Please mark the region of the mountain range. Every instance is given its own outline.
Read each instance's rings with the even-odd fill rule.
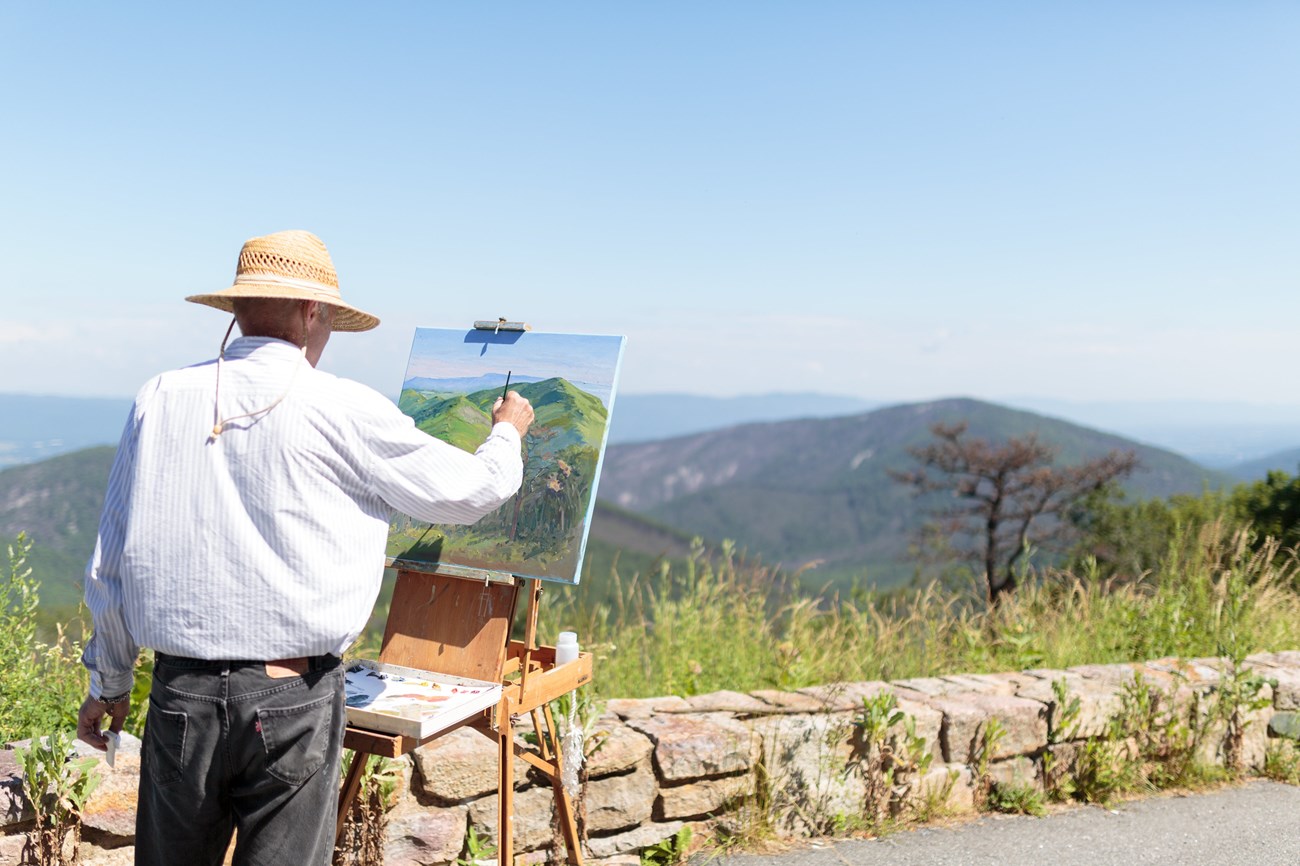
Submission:
[[[1169,452],[1062,421],[975,400],[957,399],[883,408],[850,416],[749,424],[653,442],[610,445],[605,459],[581,589],[604,584],[616,555],[623,574],[649,569],[658,556],[684,556],[691,536],[733,540],[750,553],[791,568],[819,562],[810,579],[837,580],[853,575],[886,585],[911,577],[906,547],[925,515],[916,500],[887,474],[913,465],[908,449],[925,441],[934,422],[967,421],[970,435],[994,440],[1033,432],[1059,450],[1058,464],[1070,464],[1116,448],[1136,450],[1142,467],[1126,485],[1135,496],[1162,496],[1232,483],[1233,479]],[[113,449],[97,448],[0,471],[0,539],[26,528],[37,543],[34,562],[46,582],[46,598],[61,604],[75,604],[81,572],[90,555]],[[462,396],[460,410],[481,414],[491,392]],[[539,419],[557,409],[536,393]],[[486,434],[481,418],[473,430]],[[519,389],[544,387],[539,382]]]
[[[1124,486],[1136,497],[1164,496],[1232,483],[1230,476],[1198,466],[1180,455],[1066,422],[970,399],[949,400],[890,407],[848,417],[753,424],[653,442],[610,446],[600,488],[601,497],[672,527],[714,539],[728,538],[767,561],[794,568],[818,564],[818,574],[834,580],[853,574],[883,584],[895,583],[911,574],[906,552],[926,514],[908,490],[891,480],[888,472],[916,465],[908,450],[928,440],[932,424],[965,421],[970,437],[995,441],[1032,432],[1058,450],[1057,465],[1070,465],[1114,449],[1135,450],[1141,465]]]
[[[403,382],[403,390],[424,391],[443,393],[465,393],[489,389],[502,389],[506,382],[506,374],[490,373],[475,377],[447,378],[413,377]],[[541,381],[541,377],[519,376],[511,376],[509,381],[513,384],[535,383]]]
[[[1300,408],[1186,401],[1110,402],[1079,402],[1025,398],[1014,401],[1014,407],[1118,434],[1124,437],[1181,453],[1197,462],[1247,480],[1263,477],[1269,468],[1295,472],[1298,462],[1292,453],[1300,441]],[[747,423],[856,415],[884,404],[854,397],[809,393],[777,393],[715,397],[685,394],[625,394],[619,394],[610,425],[609,443],[643,442],[716,430]],[[89,446],[115,443],[119,435],[131,402],[124,398],[89,398],[0,394],[0,467],[36,461]],[[501,389],[505,378],[494,375],[463,381],[480,383],[472,389],[449,388],[456,380],[416,377],[407,382],[411,390],[472,390]],[[512,382],[528,382],[528,377],[512,377]]]

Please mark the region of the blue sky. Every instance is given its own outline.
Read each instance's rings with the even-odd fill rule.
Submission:
[[[1293,3],[751,3],[0,5],[0,71],[6,82],[0,180],[0,391],[125,396],[156,371],[214,355],[226,320],[180,298],[228,285],[244,238],[285,228],[313,229],[330,245],[347,300],[384,318],[377,333],[336,335],[322,365],[391,393],[400,384],[415,327],[457,327],[502,314],[546,330],[628,335],[620,391],[727,394],[810,390],[898,400],[954,395],[1132,400],[1197,399],[1293,404],[1294,347],[1300,334],[1300,111],[1300,7]]]

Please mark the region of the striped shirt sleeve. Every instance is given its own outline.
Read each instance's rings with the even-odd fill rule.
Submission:
[[[522,482],[521,442],[514,425],[503,422],[494,425],[488,437],[472,454],[418,430],[410,418],[393,407],[390,411],[370,418],[362,437],[370,453],[369,470],[372,489],[384,502],[397,511],[430,523],[469,524],[494,511],[519,489]]]
[[[126,424],[111,471],[95,549],[84,576],[86,602],[93,617],[94,633],[84,649],[82,661],[90,673],[90,694],[94,696],[116,696],[131,692],[134,669],[139,650],[127,628],[124,615],[121,570],[138,435],[137,401]]]

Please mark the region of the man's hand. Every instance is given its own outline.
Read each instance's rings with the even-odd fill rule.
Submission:
[[[111,720],[109,730],[116,732],[121,732],[130,707],[129,698],[112,704],[108,704],[88,696],[80,708],[78,721],[77,734],[79,739],[102,751],[107,751],[107,739],[101,732],[101,724],[105,715],[109,716]]]
[[[521,440],[534,420],[534,412],[530,402],[515,391],[509,391],[504,399],[498,398],[493,407],[492,419],[494,424],[501,422],[511,423],[518,430]]]

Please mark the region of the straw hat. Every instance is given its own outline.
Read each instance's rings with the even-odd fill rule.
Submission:
[[[243,244],[237,265],[235,284],[229,288],[211,293],[188,296],[185,300],[231,312],[235,298],[276,298],[313,300],[332,305],[336,310],[332,326],[333,331],[365,331],[377,326],[380,319],[343,302],[338,287],[337,275],[325,244],[311,232],[292,230],[250,239]]]

